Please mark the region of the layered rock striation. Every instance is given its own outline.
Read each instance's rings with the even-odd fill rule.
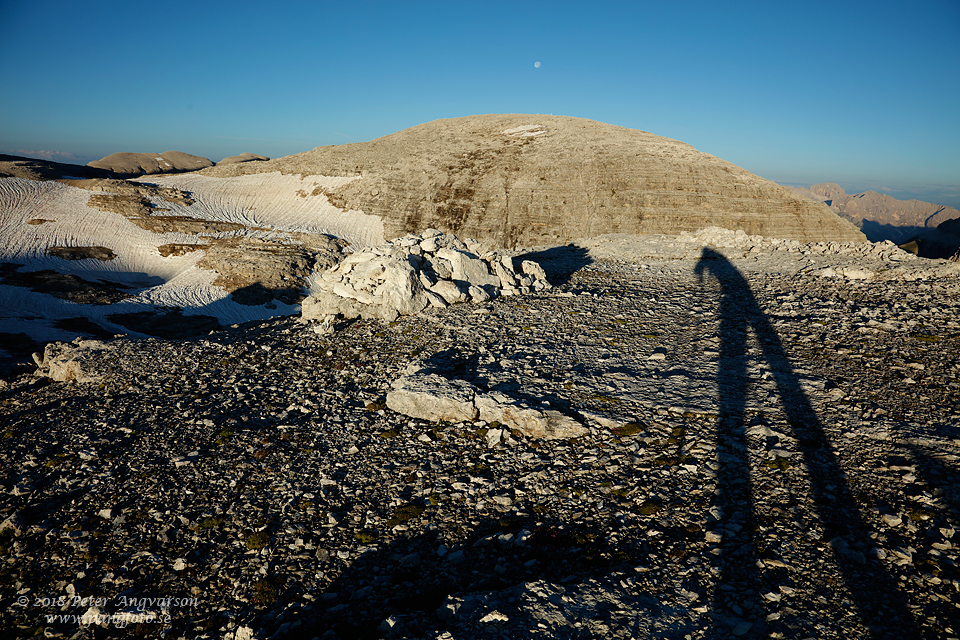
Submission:
[[[316,148],[308,152],[264,162],[223,165],[204,170],[207,175],[229,176],[276,171],[291,174],[361,177],[326,194],[339,207],[382,217],[387,239],[431,227],[508,248],[556,243],[607,233],[672,234],[714,226],[743,230],[747,233],[807,241],[864,240],[864,235],[822,205],[684,143],[645,132],[583,119],[560,116],[501,114],[437,120],[368,142]]]

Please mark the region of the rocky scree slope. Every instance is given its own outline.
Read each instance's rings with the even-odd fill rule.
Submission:
[[[582,119],[558,116],[513,114],[473,116],[429,122],[368,142],[324,147],[267,162],[213,167],[202,172],[207,175],[228,176],[275,171],[290,173],[362,177],[327,194],[336,206],[382,217],[387,240],[431,227],[505,248],[561,243],[605,233],[672,234],[713,226],[744,230],[749,233],[807,241],[863,240],[861,233],[821,205],[681,142],[644,132]]]
[[[545,266],[557,286],[537,294],[427,311],[390,322],[360,319],[324,336],[292,317],[245,325],[187,340],[115,340],[87,364],[97,383],[54,382],[26,376],[0,392],[0,557],[0,625],[18,636],[101,638],[155,631],[190,638],[558,638],[838,638],[957,637],[960,628],[957,487],[960,405],[958,277],[952,264],[905,259],[890,245],[807,245],[714,232],[712,253],[704,253],[704,237],[634,239],[617,235],[525,256]],[[576,439],[541,440],[480,421],[439,423],[400,415],[384,406],[392,382],[413,366],[566,413],[588,430]],[[164,598],[196,599],[179,606],[144,605],[157,621],[120,630],[96,623],[125,613],[122,598]],[[60,595],[90,626],[46,621]],[[775,335],[742,324],[752,303],[763,312]],[[739,431],[720,414],[742,398],[744,423]],[[739,273],[746,287],[725,304],[727,283]]]

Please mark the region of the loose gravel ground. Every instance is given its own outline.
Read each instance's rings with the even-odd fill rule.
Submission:
[[[815,256],[765,257],[721,250],[697,256],[610,258],[571,247],[538,254],[557,286],[547,294],[500,298],[483,306],[459,305],[390,323],[357,320],[324,337],[293,317],[235,327],[193,340],[121,339],[98,367],[103,384],[54,383],[23,377],[1,391],[0,626],[19,637],[313,638],[400,637],[423,638],[954,638],[960,635],[958,456],[960,452],[960,333],[956,276],[894,281],[820,277]],[[558,409],[589,426],[589,435],[573,440],[535,440],[483,423],[434,424],[393,413],[383,403],[391,383],[405,371],[428,366],[539,408]]]

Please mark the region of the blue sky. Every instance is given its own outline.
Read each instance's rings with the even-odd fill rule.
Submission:
[[[325,145],[365,141],[434,119],[486,113],[548,113],[588,118],[681,140],[774,181],[800,185],[833,180],[852,193],[868,189],[960,207],[960,4],[957,0],[905,2],[705,2],[370,2],[358,4],[317,2],[66,2],[0,0],[0,53],[4,62],[0,107],[0,152],[84,163],[117,151],[185,151],[215,160],[246,151],[277,157]]]

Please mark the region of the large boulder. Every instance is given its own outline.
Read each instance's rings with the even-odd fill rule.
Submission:
[[[483,250],[480,245],[472,241],[465,243],[454,236],[429,228],[421,235],[408,235],[381,246],[368,248],[354,253],[316,277],[309,297],[302,302],[302,317],[307,320],[317,320],[328,324],[331,318],[375,318],[391,321],[402,315],[415,315],[430,306],[441,308],[460,302],[484,303],[497,295],[509,295],[549,289],[550,285],[543,270],[535,262],[523,261],[521,272],[517,273],[509,256]]]
[[[528,437],[552,439],[562,439],[579,437],[587,433],[587,429],[577,421],[556,410],[542,410],[524,405],[518,401],[500,393],[482,394],[475,395],[474,403],[477,408],[479,420],[489,423],[497,423],[519,431]]]
[[[391,390],[387,395],[387,406],[392,410],[411,417],[437,422],[442,421],[453,422],[472,421],[478,416],[478,410],[474,403],[476,390],[470,383],[460,380],[446,378],[437,374],[428,373],[403,377],[394,382]]]
[[[360,177],[326,193],[338,207],[381,217],[387,240],[430,227],[506,248],[559,244],[608,233],[673,234],[714,226],[803,242],[864,240],[863,234],[824,205],[683,143],[650,133],[577,118],[544,115],[496,114],[433,121],[368,142],[316,148],[308,152],[264,162],[222,165],[203,171],[209,175],[226,176],[277,171],[290,174]]]
[[[580,422],[558,411],[552,410],[545,411],[524,404],[519,400],[500,393],[483,394],[473,385],[465,380],[447,377],[429,368],[408,373],[394,381],[386,399],[388,408],[404,415],[430,421],[463,422],[478,419],[482,421],[518,431],[530,438],[561,439],[580,437],[589,431]],[[491,439],[492,445],[499,439]]]
[[[424,310],[435,298],[427,294],[417,276],[417,271],[411,260],[411,255],[394,246],[368,250],[350,255],[339,264],[322,274],[320,285],[302,304],[302,314],[305,319],[315,319],[330,316],[379,318],[388,321],[396,319],[400,315],[412,315]]]
[[[55,381],[75,381],[79,383],[99,383],[103,377],[99,370],[99,365],[105,356],[115,351],[115,345],[96,340],[84,340],[78,339],[72,343],[53,342],[47,344],[42,356],[38,353],[34,354],[33,358],[39,369],[38,374],[47,376]]]

